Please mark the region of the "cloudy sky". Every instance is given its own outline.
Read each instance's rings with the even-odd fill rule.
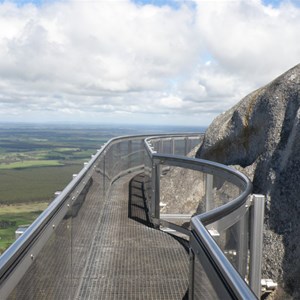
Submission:
[[[216,116],[236,103],[249,92],[263,85],[300,62],[300,0],[289,1],[271,0],[151,0],[21,0],[17,1],[0,1],[0,122],[82,122],[99,123],[105,122],[187,125],[207,125]]]

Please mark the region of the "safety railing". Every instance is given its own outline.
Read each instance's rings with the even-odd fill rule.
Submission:
[[[151,179],[147,194],[150,201],[150,210],[155,226],[171,229],[188,236],[190,241],[190,270],[189,299],[251,299],[260,298],[261,290],[261,276],[262,238],[264,202],[264,197],[260,195],[251,195],[252,185],[248,178],[234,169],[214,162],[177,155],[173,148],[174,142],[170,141],[170,137],[152,137],[145,140],[148,157],[148,175]],[[185,146],[193,144],[185,137],[175,137],[185,141],[180,154],[193,156],[195,152],[193,148]]]
[[[190,255],[191,267],[189,289],[189,299],[197,299],[207,295],[206,299],[215,299],[222,295],[239,299],[251,299],[256,298],[246,282],[248,282],[256,294],[260,293],[261,226],[263,197],[249,197],[251,190],[251,184],[247,178],[240,173],[223,165],[187,157],[192,155],[195,148],[201,142],[202,136],[198,134],[179,135],[162,135],[153,137],[135,136],[116,138],[109,141],[96,153],[83,169],[25,232],[0,258],[0,299],[23,299],[30,298],[41,299],[45,297],[57,299],[76,299],[83,272],[88,266],[87,255],[92,247],[92,234],[89,229],[92,223],[100,232],[108,229],[96,224],[113,182],[123,175],[130,173],[142,172],[146,173],[144,187],[151,214],[151,220],[156,227],[168,228],[186,236],[190,241]],[[88,193],[97,195],[93,198],[87,197]],[[87,207],[90,207],[90,215],[86,216]],[[193,194],[193,200],[187,195]],[[200,190],[193,190],[197,186]]]

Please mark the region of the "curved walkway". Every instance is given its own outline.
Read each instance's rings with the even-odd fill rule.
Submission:
[[[167,299],[174,300],[183,298],[188,288],[188,269],[189,257],[182,245],[169,235],[145,225],[150,223],[145,212],[146,205],[141,190],[142,181],[137,181],[131,185],[131,198],[129,202],[129,182],[133,175],[121,178],[112,185],[110,194],[103,202],[103,191],[101,175],[95,172],[87,187],[73,204],[72,209],[55,229],[51,237],[8,299],[52,300],[127,299],[133,300],[138,299]]]
[[[188,281],[188,255],[182,246],[177,241],[167,234],[144,225],[128,217],[129,177],[123,177],[113,184],[110,195],[105,203],[104,212],[98,222],[98,233],[93,242],[85,272],[82,277],[82,281],[78,290],[77,299],[182,299],[187,289]],[[137,189],[132,197],[139,197],[138,193],[139,189],[137,181]],[[136,203],[136,208],[140,204]]]

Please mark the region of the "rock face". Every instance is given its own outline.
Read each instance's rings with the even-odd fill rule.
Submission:
[[[300,299],[300,63],[267,85],[251,93],[232,108],[215,119],[206,132],[204,140],[196,155],[198,157],[236,166],[253,180],[254,192],[266,195],[266,204],[263,264],[263,277],[272,279],[278,282],[280,286],[275,297],[279,299]]]
[[[204,177],[203,173],[196,171],[182,168],[174,167],[170,167],[167,169],[163,168],[162,172],[163,176],[161,177],[160,186],[160,197],[161,201],[164,205],[160,210],[162,214],[176,214],[176,213],[193,215],[197,213],[202,213],[204,210],[203,206],[205,191],[204,181]],[[190,157],[194,157],[199,146],[198,146],[190,152],[187,156]]]

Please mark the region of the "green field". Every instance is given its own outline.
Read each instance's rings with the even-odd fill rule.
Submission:
[[[16,169],[35,168],[40,167],[59,166],[61,166],[64,164],[56,160],[30,160],[26,161],[21,161],[8,163],[4,164],[0,164],[0,168],[1,170]]]
[[[54,193],[63,189],[72,179],[72,174],[77,173],[83,168],[83,162],[90,160],[91,156],[112,135],[106,132],[102,132],[98,129],[82,128],[63,128],[50,126],[42,127],[13,125],[15,126],[2,126],[0,129],[0,255],[15,239],[15,230],[21,225],[31,224],[34,220],[54,198]]]
[[[0,204],[7,204],[26,203],[42,201],[43,202],[47,201],[48,202],[52,200],[56,191],[61,190],[72,180],[72,174],[77,173],[82,169],[82,164],[73,165],[67,165],[59,167],[48,167],[34,168],[3,170],[0,171],[1,184],[0,185]]]
[[[68,125],[0,124],[0,253],[14,241],[15,231],[19,225],[30,224],[54,198],[54,193],[63,189],[72,180],[72,174],[77,173],[83,168],[83,162],[88,161],[101,145],[112,137],[133,134],[161,132],[181,131],[176,128],[121,127],[110,125],[80,126]],[[182,131],[191,132],[196,130],[185,128],[181,128]]]
[[[15,205],[1,205],[0,208],[0,254],[2,254],[6,248],[7,249],[9,245],[13,243],[15,239],[15,230],[22,225],[27,225],[31,224],[42,211],[47,207],[47,203],[40,202],[40,203],[21,204]]]

